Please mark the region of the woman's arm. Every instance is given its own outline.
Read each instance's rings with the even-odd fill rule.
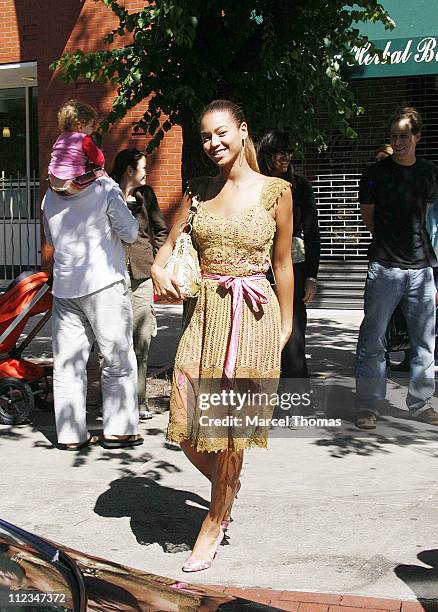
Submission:
[[[41,262],[42,270],[48,274],[52,274],[53,270],[54,260],[54,249],[50,232],[49,226],[45,216],[43,208],[41,210],[41,217],[43,222],[41,228]]]
[[[303,300],[306,305],[310,304],[313,300],[317,292],[317,277],[319,268],[320,252],[321,247],[318,216],[313,189],[309,181],[300,176],[300,192],[303,232],[305,251],[305,265],[306,269],[305,290]],[[297,198],[295,198],[294,205],[297,206]]]
[[[155,293],[161,297],[169,299],[183,299],[180,292],[179,285],[175,277],[169,274],[163,267],[172,253],[176,240],[180,232],[182,226],[187,219],[190,206],[191,206],[191,198],[187,192],[183,198],[175,219],[174,224],[166,240],[157,253],[153,264],[151,268],[151,276],[153,281]]]
[[[284,347],[292,332],[293,312],[293,294],[294,286],[293,269],[291,255],[291,245],[293,225],[292,218],[292,197],[291,190],[287,189],[280,198],[275,210],[276,232],[274,240],[274,244],[272,260],[272,265],[276,281],[276,288],[281,314],[281,350]]]

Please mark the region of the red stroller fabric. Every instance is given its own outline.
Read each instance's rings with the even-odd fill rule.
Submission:
[[[36,380],[44,375],[44,367],[19,359],[12,358],[8,355],[14,348],[29,318],[35,315],[47,312],[52,306],[52,294],[48,290],[34,305],[26,314],[17,326],[4,340],[0,345],[0,378],[10,376],[31,381]],[[3,295],[0,296],[0,336],[9,327],[16,317],[28,308],[32,300],[48,280],[48,275],[43,272],[24,272],[12,282]]]

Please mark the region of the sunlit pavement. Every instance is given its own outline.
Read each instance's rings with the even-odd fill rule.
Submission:
[[[419,610],[416,599],[434,599],[438,590],[437,495],[437,428],[408,420],[404,403],[406,380],[392,380],[388,386],[388,407],[375,432],[364,434],[353,426],[351,412],[353,393],[351,374],[360,313],[355,311],[330,311],[310,310],[308,351],[311,370],[327,383],[343,417],[342,429],[322,428],[274,431],[269,450],[250,450],[245,455],[241,493],[236,501],[227,544],[222,546],[210,570],[189,576],[192,582],[253,589],[285,610],[346,612],[350,609]],[[52,413],[35,412],[33,424],[0,428],[0,455],[2,474],[0,489],[0,517],[77,549],[164,575],[188,579],[180,570],[209,504],[209,485],[188,463],[179,448],[164,444],[167,414],[158,414],[140,425],[146,439],[144,445],[131,450],[106,451],[97,445],[72,454],[54,449],[55,433]],[[160,333],[152,350],[151,365],[158,369],[165,366],[176,346],[181,307],[173,307],[169,314],[162,305],[159,310]],[[44,330],[29,349],[34,356],[44,359],[50,356],[50,331]],[[101,424],[98,404],[89,405],[90,430],[99,431]],[[368,596],[371,600],[353,599],[349,596]],[[389,598],[379,603],[375,597]]]

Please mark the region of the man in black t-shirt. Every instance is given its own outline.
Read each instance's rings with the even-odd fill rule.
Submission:
[[[411,416],[420,421],[438,426],[438,414],[430,405],[434,390],[435,292],[432,269],[437,261],[426,231],[425,217],[428,203],[438,200],[438,170],[432,163],[416,157],[416,146],[421,137],[422,121],[418,111],[406,106],[395,113],[390,122],[390,135],[393,155],[373,165],[364,172],[360,182],[359,199],[363,221],[373,236],[368,252],[370,261],[365,292],[364,318],[360,330],[356,356],[356,425],[362,429],[375,429],[378,413],[377,404],[386,394],[385,332],[392,313],[399,303],[407,321],[411,344],[410,378],[407,403]]]

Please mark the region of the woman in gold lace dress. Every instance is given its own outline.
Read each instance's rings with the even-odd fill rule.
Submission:
[[[192,180],[184,197],[175,224],[166,242],[157,255],[151,272],[157,294],[169,301],[182,299],[178,282],[164,268],[192,203],[198,207],[193,223],[193,237],[198,249],[202,274],[201,289],[190,310],[176,356],[173,379],[168,440],[178,443],[194,466],[211,481],[211,503],[190,557],[184,565],[183,571],[200,571],[210,566],[229,522],[229,515],[234,497],[240,486],[239,477],[245,449],[253,446],[266,447],[269,425],[264,419],[272,415],[272,406],[236,406],[230,390],[244,390],[249,383],[256,393],[271,388],[280,375],[280,353],[291,333],[292,317],[293,274],[291,261],[292,203],[290,184],[281,179],[265,177],[258,172],[254,148],[248,134],[247,124],[240,108],[230,101],[216,100],[204,109],[200,124],[204,152],[216,163],[219,173],[216,177]],[[272,265],[276,280],[276,296],[266,278],[272,244]]]

